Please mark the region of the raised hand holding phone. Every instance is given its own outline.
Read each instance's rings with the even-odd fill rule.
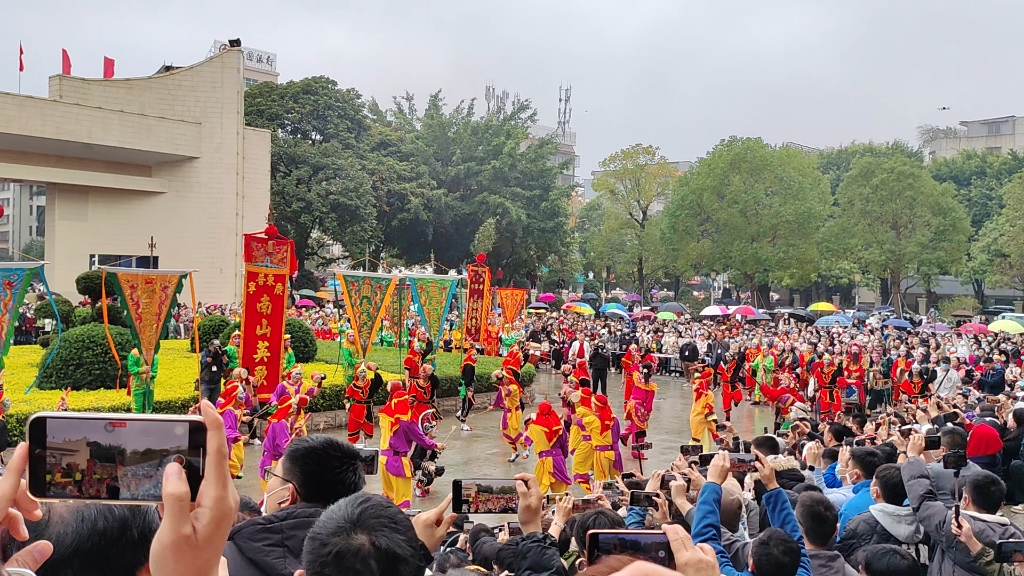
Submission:
[[[779,487],[776,478],[776,471],[765,456],[759,452],[755,450],[754,453],[757,457],[757,461],[755,465],[760,476],[760,480],[769,491]]]
[[[716,484],[722,485],[730,475],[730,463],[728,451],[720,451],[714,458],[708,468],[707,475],[707,481]]]

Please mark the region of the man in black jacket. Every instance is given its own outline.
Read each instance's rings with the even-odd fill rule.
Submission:
[[[684,376],[689,379],[694,365],[699,358],[700,354],[698,347],[692,338],[687,337],[682,340],[679,351],[680,362],[684,372]]]
[[[366,484],[358,449],[344,441],[327,435],[313,435],[295,439],[289,446],[275,467],[267,469],[267,482],[264,504],[265,515],[245,521],[233,527],[223,554],[227,561],[231,576],[291,576],[302,567],[301,557],[303,544],[307,534],[325,508],[338,501],[361,491]]]
[[[594,394],[603,394],[607,395],[607,378],[609,369],[611,365],[611,357],[604,343],[599,341],[589,356],[589,362],[592,380],[591,381],[591,387]]]

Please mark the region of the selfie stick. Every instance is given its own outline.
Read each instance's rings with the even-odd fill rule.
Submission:
[[[458,425],[452,425],[451,430],[449,433],[441,443],[446,444],[448,439],[449,439],[456,429]]]
[[[958,481],[960,474],[961,470],[959,468],[954,470],[954,509],[954,519],[957,524],[961,523],[960,522],[960,499]]]

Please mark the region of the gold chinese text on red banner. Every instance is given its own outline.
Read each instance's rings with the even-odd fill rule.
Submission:
[[[502,316],[505,324],[514,324],[525,308],[529,290],[524,288],[495,288],[495,292],[497,296],[497,303],[501,310]]]
[[[285,268],[269,268],[246,263],[245,269],[242,319],[241,328],[240,366],[249,370],[257,384],[257,397],[261,403],[268,401],[280,380],[283,357],[283,340],[286,317],[286,302],[288,290],[288,275]]]
[[[479,263],[472,263],[467,266],[467,280],[468,284],[465,326],[465,335],[472,342],[479,343],[483,341],[490,305],[490,270],[486,265]]]

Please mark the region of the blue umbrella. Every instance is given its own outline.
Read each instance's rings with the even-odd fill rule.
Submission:
[[[879,306],[874,308],[874,312],[876,313],[891,312],[895,310],[893,306],[884,305],[886,306]]]
[[[852,320],[847,316],[839,314],[822,317],[815,322],[813,326],[820,327],[830,327],[838,325],[841,326],[848,326],[852,324]]]
[[[619,311],[624,313],[628,310],[622,304],[616,303],[608,303],[599,308],[600,313],[607,313],[610,311]]]
[[[866,312],[858,311],[853,314],[852,317],[854,319],[866,320],[870,317],[869,316]]]
[[[882,323],[882,325],[887,326],[892,326],[899,329],[904,330],[908,330],[912,329],[912,324],[906,320],[898,318],[892,318]]]
[[[610,318],[615,318],[630,321],[629,315],[624,311],[616,309],[612,309],[602,312]]]
[[[598,300],[599,298],[596,294],[587,292],[589,293],[582,294],[581,299],[586,300]]]
[[[844,313],[840,313],[838,312],[831,315],[833,316],[845,320],[852,324],[854,318],[851,316]]]

